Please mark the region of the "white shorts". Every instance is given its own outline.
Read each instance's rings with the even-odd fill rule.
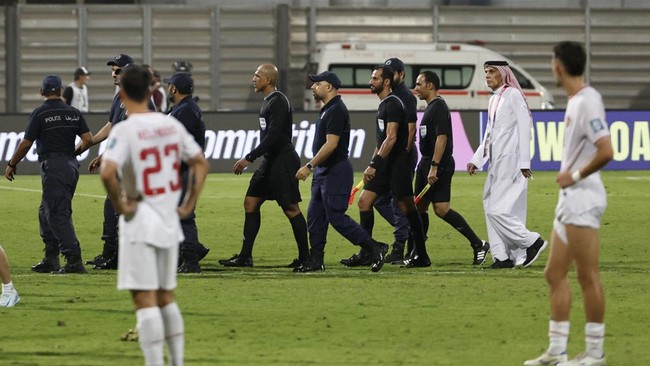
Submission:
[[[120,242],[119,248],[118,265],[118,282],[117,286],[119,290],[172,290],[176,288],[177,282],[178,245],[174,245],[169,248],[161,248],[141,242]]]

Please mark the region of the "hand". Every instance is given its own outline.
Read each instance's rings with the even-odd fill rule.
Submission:
[[[575,182],[572,177],[571,175],[572,173],[568,171],[564,171],[559,173],[556,177],[556,181],[561,188],[566,188],[574,184]]]
[[[179,216],[180,219],[183,220],[189,217],[191,214],[194,208],[195,207],[190,207],[189,205],[183,204],[177,208],[177,212]]]
[[[237,175],[241,175],[245,169],[249,166],[250,162],[244,158],[242,158],[235,163],[232,170]]]
[[[4,175],[5,176],[7,180],[12,181],[16,178],[14,176],[16,169],[13,167],[7,166]]]
[[[308,176],[309,176],[311,172],[309,168],[306,166],[302,166],[297,172],[295,176],[297,180],[298,179],[304,181],[305,181]]]
[[[431,166],[427,177],[428,181],[428,183],[432,185],[436,183],[438,179],[437,176],[438,171],[438,167]]]
[[[528,169],[521,169],[521,171],[522,175],[526,178],[532,178],[533,174],[532,170]]]
[[[470,175],[474,175],[476,174],[477,166],[472,163],[468,163],[467,166],[467,171],[469,174]]]
[[[134,216],[137,210],[138,201],[140,200],[136,199],[129,198],[124,195],[121,200],[121,205],[120,212],[124,217],[126,221],[130,221]]]
[[[88,169],[90,173],[94,173],[98,172],[99,168],[100,168],[102,159],[101,155],[100,155],[93,159],[92,159],[90,163],[89,164]]]
[[[369,166],[368,166],[364,172],[363,175],[363,179],[364,183],[366,183],[371,180],[374,179],[376,173],[376,169]]]

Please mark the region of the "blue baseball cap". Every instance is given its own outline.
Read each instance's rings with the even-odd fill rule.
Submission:
[[[60,90],[62,87],[62,82],[60,77],[56,75],[52,74],[50,74],[43,79],[42,84],[42,89],[44,92],[47,91],[53,91]]]
[[[168,84],[173,85],[177,88],[179,93],[184,94],[193,94],[193,80],[190,73],[184,72],[176,72],[171,78],[167,78],[162,81]]]
[[[404,63],[398,58],[390,58],[385,61],[385,66],[389,67],[394,71],[395,71],[399,72],[404,71]]]
[[[108,66],[112,66],[114,65],[122,68],[132,64],[134,64],[134,60],[128,55],[124,54],[117,54],[110,60],[107,63]]]
[[[310,74],[309,76],[308,76],[311,81],[315,82],[326,81],[332,85],[335,89],[337,89],[341,88],[341,82],[339,78],[335,73],[329,71],[325,71],[317,75]]]

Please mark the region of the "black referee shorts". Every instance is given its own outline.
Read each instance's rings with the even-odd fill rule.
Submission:
[[[405,151],[393,159],[386,159],[381,168],[377,170],[374,178],[365,184],[364,189],[375,193],[379,196],[383,196],[392,192],[393,196],[397,198],[413,196],[413,172],[409,153]]]
[[[250,181],[248,190],[246,195],[252,197],[258,197],[267,200],[275,200],[279,206],[283,206],[300,202],[301,198],[298,181],[294,176],[300,167],[300,160],[293,147],[274,156],[264,159],[260,166],[254,173]]]
[[[438,166],[438,181],[430,187],[425,196],[431,203],[446,202],[450,202],[451,192],[451,184],[455,169],[455,161],[452,157]],[[423,157],[419,163],[416,170],[415,189],[415,195],[419,194],[428,182],[427,176],[428,177],[430,166],[432,159],[429,157]]]

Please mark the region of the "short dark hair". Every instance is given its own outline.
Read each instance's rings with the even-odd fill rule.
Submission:
[[[586,65],[586,51],[580,43],[572,41],[561,41],[553,47],[554,57],[562,63],[570,76],[580,76],[584,73]]]
[[[440,79],[438,75],[434,72],[429,70],[427,70],[422,72],[419,74],[423,75],[425,81],[433,84],[434,90],[439,90],[440,88]]]
[[[137,102],[141,102],[145,100],[149,97],[151,81],[152,81],[152,76],[148,68],[140,66],[134,66],[130,67],[126,67],[121,75],[120,86],[128,98]]]
[[[381,71],[382,82],[387,79],[391,80],[391,84],[392,83],[393,77],[393,69],[388,66],[384,65],[378,65],[374,67],[373,71],[382,69],[382,73]]]
[[[42,94],[44,97],[53,96],[61,96],[61,89],[58,89],[54,90],[44,90],[43,89]]]

